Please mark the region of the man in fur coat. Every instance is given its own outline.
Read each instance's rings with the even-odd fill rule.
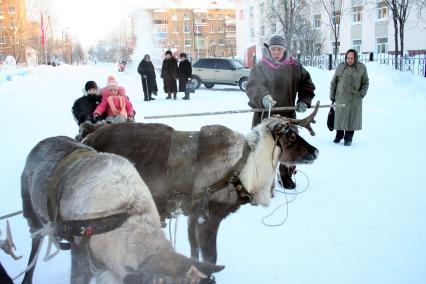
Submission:
[[[180,56],[180,60],[178,68],[179,89],[179,92],[183,92],[186,94],[185,95],[182,99],[186,100],[190,100],[189,93],[190,92],[186,92],[186,86],[189,80],[191,80],[192,72],[192,67],[190,62],[188,61],[186,53],[181,53]]]
[[[143,59],[138,66],[137,71],[140,75],[141,77],[142,85],[144,96],[144,101],[156,100],[152,97],[152,94],[157,95],[158,90],[156,82],[156,76],[154,66],[150,59],[150,55],[146,54]]]
[[[269,44],[265,44],[263,51],[263,57],[261,61],[255,65],[251,71],[247,84],[246,93],[249,99],[249,106],[253,108],[258,108],[287,107],[296,106],[298,112],[304,112],[309,107],[314,96],[315,87],[311,79],[309,72],[297,61],[287,56],[287,50],[285,41],[281,36],[275,35],[269,40]],[[280,164],[279,168],[282,182],[284,187],[288,189],[293,189],[296,185],[292,179],[292,175],[295,167],[291,165]],[[260,123],[264,118],[268,117],[268,111],[260,113],[254,113],[252,124],[253,127]],[[295,111],[279,111],[277,112],[271,112],[271,115],[278,114],[285,117],[296,118]]]

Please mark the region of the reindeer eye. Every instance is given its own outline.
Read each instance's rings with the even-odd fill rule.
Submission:
[[[296,140],[297,136],[298,135],[294,132],[290,130],[291,131],[288,131],[286,135],[287,139],[291,142],[294,142]]]

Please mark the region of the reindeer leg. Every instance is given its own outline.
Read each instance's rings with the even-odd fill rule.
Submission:
[[[199,260],[199,245],[197,237],[197,218],[198,217],[191,213],[188,216],[188,236],[191,248],[191,257],[194,259]]]
[[[211,213],[208,220],[202,224],[196,224],[198,234],[198,238],[203,261],[207,261],[215,264],[217,260],[217,235],[220,223],[222,219],[221,219]]]
[[[6,271],[0,262],[0,283],[9,284],[13,284],[13,282],[9,275],[8,275]]]
[[[41,244],[42,237],[34,237],[32,240],[32,247],[28,263],[29,266],[31,264],[38,251]],[[31,284],[34,272],[37,262],[37,260],[34,261],[36,261],[34,265],[26,272],[24,278],[22,282],[22,284]]]
[[[73,243],[71,251],[71,284],[82,284],[89,283],[92,277],[92,273],[90,269],[90,265],[88,260],[88,256],[85,249],[84,244],[84,240],[78,244]]]

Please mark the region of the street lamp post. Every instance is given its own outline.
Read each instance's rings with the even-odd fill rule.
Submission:
[[[61,50],[62,48],[62,55],[63,59],[67,59],[67,49],[65,45],[64,47],[64,33],[71,28],[69,26],[67,27],[66,28],[62,30],[61,35],[62,33],[62,42],[61,40],[62,45]],[[67,37],[66,35],[66,39],[65,43],[67,43]]]

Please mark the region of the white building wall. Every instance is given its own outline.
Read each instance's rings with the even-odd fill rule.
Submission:
[[[387,37],[388,41],[388,51],[394,51],[394,31],[391,12],[388,10],[388,18],[384,20],[377,20],[377,3],[362,1],[362,20],[360,24],[352,24],[352,3],[357,0],[345,0],[341,17],[340,34],[340,44],[339,53],[343,53],[347,50],[353,47],[353,40],[357,39],[361,39],[361,53],[377,52],[377,38]],[[237,8],[237,37],[238,57],[243,57],[246,48],[254,44],[256,45],[257,57],[259,59],[261,55],[261,51],[263,44],[271,36],[268,18],[260,17],[260,3],[265,1],[265,10],[269,10],[269,4],[272,0],[236,0]],[[426,51],[426,20],[420,21],[417,17],[417,11],[412,9],[405,30],[405,51],[414,50],[421,50]],[[313,21],[313,15],[321,12],[321,26],[319,43],[323,44],[323,54],[332,53],[332,42],[334,41],[327,14],[320,0],[309,0],[311,15],[310,21]],[[260,28],[262,24],[265,25],[265,37],[260,37]],[[250,17],[250,8],[252,5],[254,12],[254,17]],[[238,10],[243,10],[243,19],[239,18]],[[253,28],[255,33],[253,38],[250,35],[250,29]],[[277,22],[277,30],[281,29]]]

